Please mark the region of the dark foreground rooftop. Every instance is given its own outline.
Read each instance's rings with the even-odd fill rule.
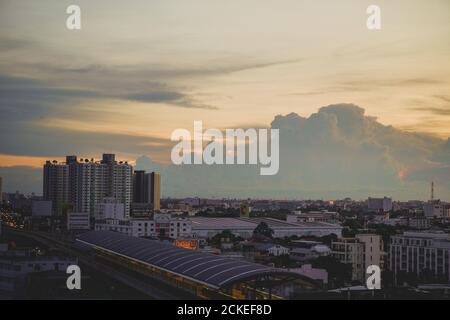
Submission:
[[[179,275],[214,288],[222,288],[242,280],[263,276],[275,276],[299,278],[304,278],[296,274],[280,269],[272,268],[262,265],[196,251],[180,248],[158,241],[128,236],[123,234],[109,231],[92,231],[78,236],[77,241],[88,246],[108,251],[115,254]]]

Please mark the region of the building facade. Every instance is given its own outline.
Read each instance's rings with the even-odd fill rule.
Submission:
[[[373,234],[359,234],[352,238],[342,238],[335,242],[332,242],[332,255],[342,263],[351,264],[352,268],[352,280],[364,282],[366,278],[366,271],[368,266],[373,265],[378,265],[383,271],[384,265],[384,258],[385,254],[383,250],[383,242],[381,236]]]
[[[436,277],[442,278],[450,283],[450,240],[448,234],[441,232],[413,232],[405,232],[401,235],[391,237],[391,242],[389,248],[389,268],[397,278],[399,273],[411,273],[416,274],[419,278],[431,274]]]
[[[100,220],[95,222],[95,230],[100,231],[104,230],[109,231],[113,231],[122,233],[136,237],[154,237],[161,238],[180,239],[192,237],[192,223],[188,218],[173,216],[169,214],[155,214],[153,219],[143,219],[133,218],[125,220],[111,219]]]
[[[69,167],[64,163],[59,163],[55,161],[47,161],[43,169],[43,199],[52,202],[52,209],[53,215],[60,216],[62,215],[63,207],[65,204],[69,202]]]
[[[134,171],[133,180],[133,203],[139,205],[146,204],[150,204],[151,210],[160,210],[160,196],[161,198],[160,175],[154,172],[148,173],[142,170]]]
[[[385,212],[393,210],[392,209],[392,199],[387,197],[379,198],[373,198],[369,197],[367,202],[368,204],[368,210],[371,211],[381,211]]]

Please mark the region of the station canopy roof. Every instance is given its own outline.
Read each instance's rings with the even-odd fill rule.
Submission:
[[[176,274],[214,288],[221,288],[241,280],[255,278],[268,275],[299,278],[299,275],[291,272],[262,265],[197,251],[180,248],[160,241],[128,236],[117,232],[107,231],[91,231],[77,236],[77,241],[86,245],[100,249]]]

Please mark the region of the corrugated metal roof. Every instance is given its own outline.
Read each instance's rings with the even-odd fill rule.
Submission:
[[[297,274],[280,269],[271,268],[266,266],[221,256],[180,248],[158,241],[135,237],[128,236],[120,233],[108,231],[91,231],[78,236],[77,241],[90,246],[99,248],[144,263],[207,285],[216,288],[221,288],[240,280],[262,275],[286,275],[297,277]]]

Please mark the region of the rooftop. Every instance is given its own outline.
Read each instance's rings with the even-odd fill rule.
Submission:
[[[266,266],[216,255],[176,247],[172,245],[142,238],[132,237],[119,233],[107,231],[92,231],[78,236],[77,242],[100,249],[137,261],[209,286],[215,288],[221,288],[241,280],[267,275],[274,275],[299,278],[296,274],[280,269],[271,268]]]

